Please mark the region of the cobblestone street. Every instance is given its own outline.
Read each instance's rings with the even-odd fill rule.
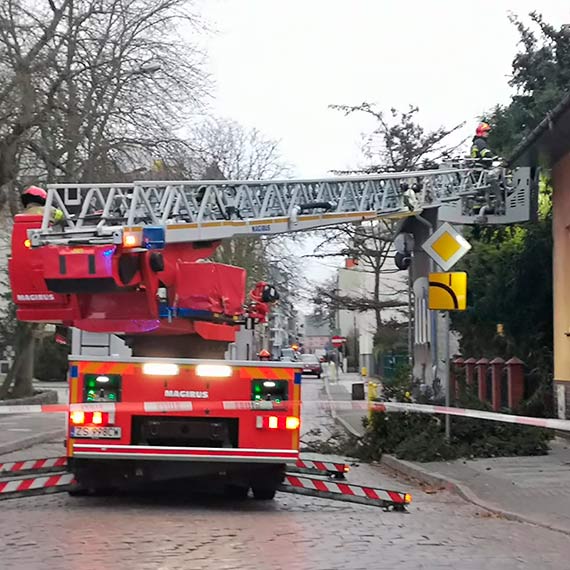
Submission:
[[[5,569],[76,569],[82,567],[109,569],[221,569],[353,570],[362,569],[516,569],[521,568],[568,569],[570,556],[570,536],[492,516],[446,492],[427,493],[394,476],[384,468],[362,465],[353,468],[348,479],[353,482],[412,491],[414,500],[407,514],[384,512],[380,509],[280,493],[275,501],[267,503],[253,501],[233,502],[214,497],[191,499],[170,496],[94,498],[73,498],[65,494],[3,501],[0,505],[0,568]],[[2,456],[2,460],[61,455],[61,443],[53,443]],[[322,384],[320,380],[304,379],[304,399],[317,399]],[[330,420],[325,417],[305,418],[305,430],[325,422],[330,428]]]

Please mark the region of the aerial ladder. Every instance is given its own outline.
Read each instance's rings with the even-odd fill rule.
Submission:
[[[116,184],[51,184],[43,216],[18,214],[14,222],[9,273],[18,320],[58,324],[83,331],[118,335],[132,351],[129,357],[71,355],[69,365],[70,398],[66,442],[66,462],[77,484],[73,492],[193,479],[192,488],[200,482],[209,488],[215,478],[241,497],[251,488],[256,499],[271,499],[287,478],[287,470],[300,459],[301,370],[296,363],[223,360],[225,351],[246,319],[264,323],[270,306],[279,297],[269,283],[257,283],[246,302],[246,270],[209,261],[221,241],[241,236],[260,237],[350,223],[373,223],[377,218],[400,219],[421,214],[426,208],[439,208],[439,218],[460,224],[525,222],[532,214],[530,170],[521,169],[510,174],[473,165],[445,165],[436,170],[308,180],[232,181],[140,181]],[[375,496],[385,506],[403,507],[405,496],[337,484],[341,494]],[[289,491],[309,493],[335,491],[329,483],[289,475]],[[56,226],[51,220],[52,207],[62,210],[64,221]]]
[[[142,181],[113,184],[51,184],[43,218],[18,215],[13,234],[10,268],[11,283],[19,320],[65,324],[92,332],[110,332],[135,337],[135,353],[144,353],[148,334],[176,337],[192,334],[198,338],[231,343],[246,314],[244,269],[207,262],[222,240],[241,236],[260,237],[313,229],[340,224],[370,222],[378,218],[398,219],[417,215],[427,208],[439,208],[439,219],[459,224],[509,224],[528,220],[532,210],[530,169],[520,168],[507,175],[505,170],[456,163],[433,170],[305,180],[237,181]],[[59,208],[66,216],[62,225],[51,224],[50,209]],[[259,296],[248,305],[262,307]],[[200,354],[201,345],[192,356]]]

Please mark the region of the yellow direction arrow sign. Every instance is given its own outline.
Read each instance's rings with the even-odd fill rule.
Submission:
[[[429,293],[428,302],[430,310],[466,310],[467,288],[467,273],[463,272],[453,272],[451,273],[429,273]]]
[[[428,254],[439,266],[443,271],[447,271],[462,257],[471,249],[471,245],[450,223],[443,223],[421,246]]]

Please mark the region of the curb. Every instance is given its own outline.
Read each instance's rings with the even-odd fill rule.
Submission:
[[[381,458],[380,463],[394,470],[433,486],[440,486],[458,495],[465,500],[492,513],[513,521],[535,525],[549,530],[559,532],[564,534],[570,536],[570,529],[562,528],[544,522],[533,518],[506,510],[494,504],[488,502],[480,498],[467,486],[452,478],[436,473],[431,472],[413,463],[399,459],[393,456],[384,454]]]
[[[58,396],[57,391],[51,389],[50,389],[40,391],[32,396],[21,398],[4,400],[0,400],[0,406],[24,405],[45,404],[55,404],[58,400]]]
[[[59,427],[58,429],[49,431],[39,434],[34,435],[4,444],[0,444],[0,455],[6,454],[24,449],[40,443],[45,443],[53,440],[59,437],[63,438],[65,435],[65,429]]]

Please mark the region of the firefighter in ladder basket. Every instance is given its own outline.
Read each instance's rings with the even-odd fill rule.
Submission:
[[[47,192],[42,188],[35,186],[29,186],[21,195],[21,201],[24,208],[24,214],[31,215],[43,215],[47,198]],[[54,224],[61,224],[65,221],[65,216],[63,212],[56,208],[51,208],[50,222]]]

